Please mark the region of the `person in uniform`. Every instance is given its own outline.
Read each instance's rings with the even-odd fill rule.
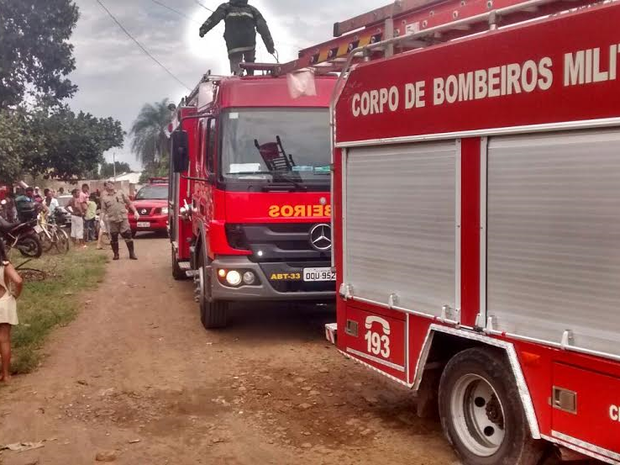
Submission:
[[[260,34],[269,53],[273,55],[276,51],[273,39],[266,21],[258,9],[248,4],[248,0],[232,0],[219,6],[216,10],[200,29],[200,37],[203,37],[223,20],[225,21],[225,30],[224,37],[227,45],[231,68],[231,72],[235,75],[240,76],[244,73],[240,66],[243,61],[253,64],[256,60],[256,30]],[[253,70],[248,70],[248,75],[254,75]]]
[[[109,181],[105,183],[105,192],[101,200],[101,210],[106,218],[111,238],[111,245],[114,255],[113,260],[119,260],[119,234],[125,240],[129,253],[130,260],[137,260],[131,231],[127,215],[128,209],[132,211],[137,222],[140,217],[136,208],[127,196],[121,191],[116,191],[113,182]]]

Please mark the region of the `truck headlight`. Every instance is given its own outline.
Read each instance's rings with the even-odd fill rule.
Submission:
[[[242,282],[242,278],[241,274],[237,271],[233,270],[234,271],[229,271],[226,276],[226,280],[228,284],[234,287],[235,287],[239,286]]]
[[[256,279],[256,277],[254,273],[250,271],[246,271],[243,276],[243,280],[244,284],[249,285],[251,285],[255,283]]]

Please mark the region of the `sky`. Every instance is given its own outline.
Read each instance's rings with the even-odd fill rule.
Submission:
[[[201,40],[198,34],[199,28],[211,13],[197,3],[214,10],[222,1],[212,0],[156,0],[183,13],[185,18],[150,0],[100,0],[150,53],[173,73],[183,84],[179,83],[148,57],[122,31],[95,0],[74,0],[80,9],[80,18],[71,41],[75,47],[76,69],[69,77],[80,89],[69,105],[76,111],[84,110],[98,117],[111,116],[119,120],[127,133],[144,104],[157,102],[167,98],[176,105],[189,92],[186,86],[192,89],[209,69],[215,74],[229,74],[229,67],[223,33],[223,23]],[[259,9],[268,22],[282,62],[293,60],[300,49],[329,40],[332,36],[333,24],[389,3],[389,0],[249,0],[251,4]],[[130,139],[126,138],[124,148],[115,150],[117,160],[127,162],[136,170],[141,169],[130,149]],[[257,62],[275,62],[268,53],[258,35]],[[112,151],[105,155],[111,162]]]

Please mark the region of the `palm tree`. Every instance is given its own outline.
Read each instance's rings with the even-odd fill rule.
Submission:
[[[133,124],[130,133],[133,138],[131,145],[132,150],[136,156],[137,160],[141,162],[143,166],[150,165],[168,156],[168,148],[167,137],[165,131],[166,126],[170,123],[171,117],[168,99],[165,99],[154,104],[145,104],[142,108],[137,118]]]

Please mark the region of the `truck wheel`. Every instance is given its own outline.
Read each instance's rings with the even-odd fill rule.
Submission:
[[[179,264],[176,255],[174,247],[171,247],[172,255],[171,259],[172,267],[172,275],[174,279],[178,281],[183,280],[185,280],[187,277],[186,273],[179,267]]]
[[[439,392],[439,407],[442,426],[448,439],[465,465],[537,465],[544,451],[543,442],[532,439],[513,374],[503,356],[491,350],[482,348],[472,348],[459,353],[450,360],[441,377]]]
[[[228,306],[227,302],[212,301],[210,298],[211,287],[210,276],[204,265],[204,258],[201,257],[199,269],[199,288],[201,321],[206,330],[223,328],[227,326]]]

